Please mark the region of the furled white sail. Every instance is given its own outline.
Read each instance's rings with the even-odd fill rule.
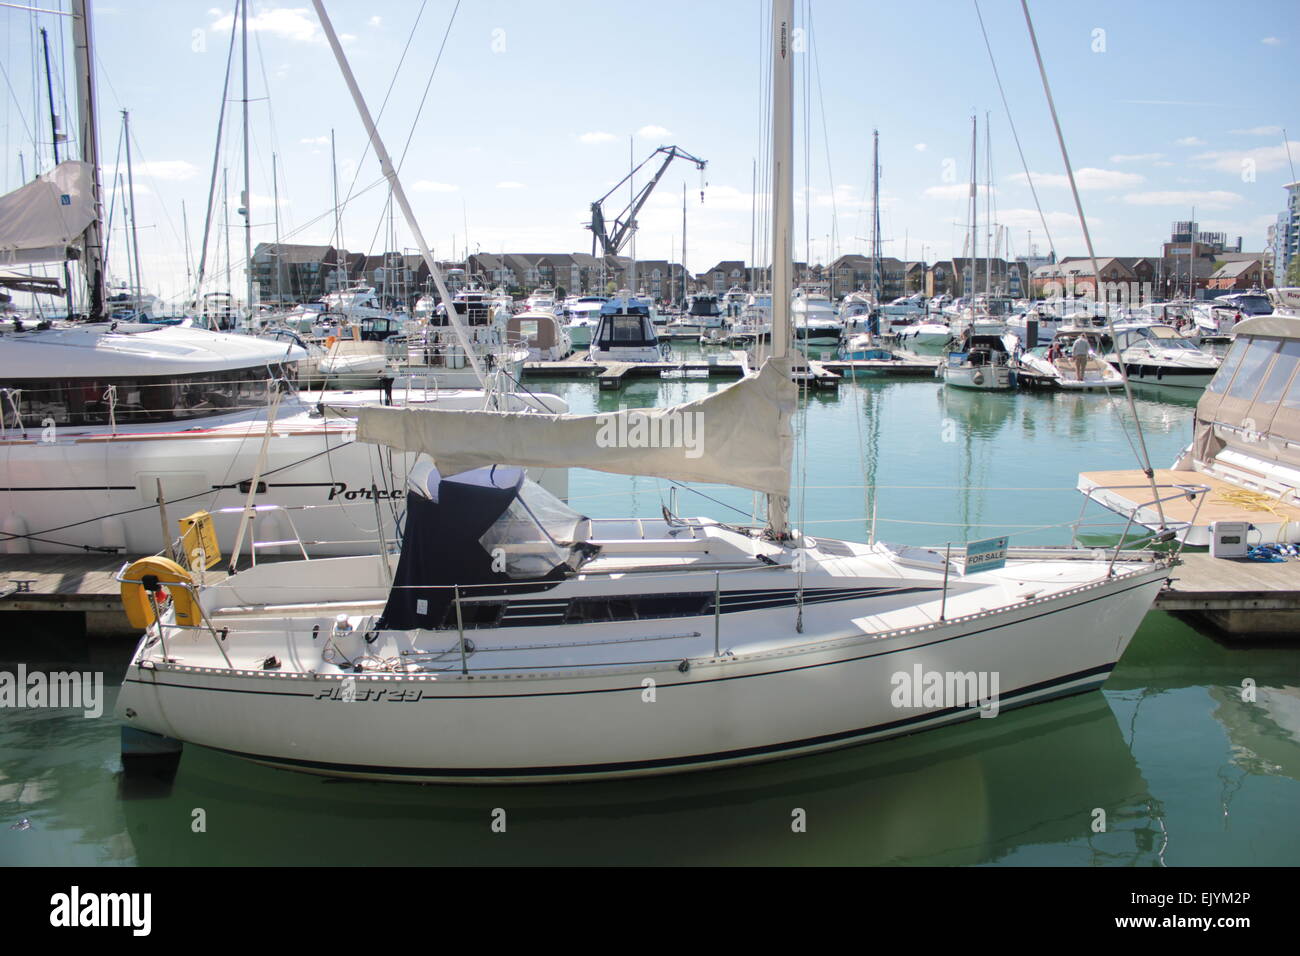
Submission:
[[[606,472],[725,484],[783,496],[789,495],[793,443],[790,426],[798,391],[783,363],[769,359],[758,373],[696,401],[660,409],[628,409],[597,415],[556,415],[365,406],[359,409],[358,439],[402,450],[428,453],[441,473],[447,476],[491,464],[533,467],[583,467]]]
[[[79,241],[82,234],[95,217],[92,167],[87,163],[72,160],[59,163],[54,169],[18,189],[0,197],[0,265],[61,262],[71,258],[67,249]]]

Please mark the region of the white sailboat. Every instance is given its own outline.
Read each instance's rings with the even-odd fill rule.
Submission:
[[[206,588],[173,576],[169,601],[156,602],[160,577],[146,565],[121,575],[129,603],[153,620],[131,659],[118,700],[126,744],[186,741],[278,766],[331,775],[409,780],[519,782],[654,774],[771,760],[886,738],[1101,686],[1170,572],[1167,555],[1056,549],[1011,550],[1001,568],[982,570],[979,549],[951,557],[940,551],[814,538],[789,527],[788,514],[796,389],[791,381],[792,0],[773,4],[773,334],[770,354],[758,372],[695,403],[597,416],[526,416],[365,408],[360,414],[362,440],[431,455],[432,464],[410,481],[406,533],[400,554],[263,565]],[[612,472],[730,483],[768,495],[767,526],[739,527],[703,519],[587,519],[525,482],[516,467],[561,460]],[[928,675],[998,675],[997,698],[898,695],[899,683]],[[328,39],[359,102],[341,47],[319,0],[314,0]]]

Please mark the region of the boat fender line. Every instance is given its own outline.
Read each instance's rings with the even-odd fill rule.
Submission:
[[[137,560],[127,568],[122,577],[120,597],[129,622],[134,628],[147,629],[155,622],[155,614],[170,596],[176,623],[183,626],[194,626],[200,623],[201,616],[198,604],[188,586],[192,581],[191,575],[182,566],[167,558],[152,556]],[[167,584],[184,585],[167,591],[162,587]]]
[[[685,673],[689,671],[690,667],[690,663],[688,659],[684,659],[677,665],[677,670],[681,673]]]

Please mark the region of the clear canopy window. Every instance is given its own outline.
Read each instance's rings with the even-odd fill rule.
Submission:
[[[590,533],[590,522],[533,481],[524,481],[515,499],[507,509],[479,539],[480,544],[490,555],[503,557],[505,573],[516,578],[543,577],[561,564],[575,569],[581,564],[584,544]]]

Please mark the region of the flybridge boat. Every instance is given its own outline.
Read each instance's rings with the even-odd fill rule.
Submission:
[[[524,362],[528,359],[528,348],[507,341],[506,323],[510,314],[495,293],[476,288],[460,290],[451,297],[452,305],[464,331],[472,356],[468,354],[442,303],[435,305],[432,297],[422,297],[416,304],[413,321],[407,324],[406,331],[385,341],[388,370],[399,384],[413,377],[423,381],[436,381],[440,387],[467,388],[481,387],[484,372],[500,372],[516,383],[521,381]]]
[[[894,326],[899,342],[913,347],[926,348],[942,347],[952,338],[952,331],[948,324],[936,318],[922,318],[908,324]]]
[[[1016,344],[1015,338],[1007,332],[1004,324],[998,320],[976,320],[971,322],[958,340],[953,341],[944,361],[935,372],[948,386],[981,390],[1009,390],[1015,382],[1011,365],[1012,353],[1008,349],[1007,338]]]
[[[1134,384],[1191,389],[1201,389],[1208,385],[1221,365],[1221,359],[1202,350],[1170,326],[1145,323],[1115,324],[1116,348],[1106,356],[1111,364],[1117,366],[1122,362],[1126,373]]]
[[[528,310],[508,317],[506,324],[507,344],[527,349],[527,361],[555,361],[563,358],[569,354],[571,347],[567,330],[555,313],[548,310]]]
[[[699,293],[689,297],[687,310],[678,320],[676,324],[680,327],[703,330],[724,328],[726,324],[726,319],[718,301],[718,297],[711,293]]]
[[[845,329],[855,326],[865,326],[869,324],[872,314],[875,310],[875,303],[871,294],[863,291],[856,291],[845,295],[840,304],[838,314],[840,320]]]
[[[566,308],[568,324],[567,328],[571,344],[575,348],[585,348],[590,345],[591,335],[598,321],[601,308],[608,299],[602,296],[583,296],[570,303]]]
[[[796,337],[811,341],[817,340],[838,342],[843,331],[843,324],[831,303],[828,295],[822,292],[801,287],[795,290],[791,306]]]
[[[126,670],[117,704],[127,746],[190,742],[276,766],[338,776],[448,782],[577,780],[655,774],[756,762],[879,740],[1102,686],[1169,574],[1173,558],[1161,552],[1064,548],[1008,549],[1005,540],[973,543],[961,552],[814,538],[789,526],[797,387],[792,382],[791,253],[793,71],[787,44],[792,28],[793,0],[773,0],[773,331],[770,352],[757,372],[700,400],[668,408],[547,416],[370,407],[359,409],[358,438],[395,451],[428,454],[430,466],[410,472],[407,521],[399,554],[263,564],[208,587],[149,558],[121,570],[124,599],[145,631]],[[728,484],[767,495],[767,524],[751,528],[664,513],[661,519],[590,519],[524,481],[518,469],[560,461],[614,473]],[[322,25],[364,116],[369,118],[329,19],[318,4]],[[951,690],[899,695],[900,680],[929,685],[927,671]],[[996,675],[997,691],[980,696],[976,675]],[[387,158],[373,124],[367,124],[378,155]]]
[[[555,291],[548,287],[542,287],[535,290],[527,299],[525,306],[527,311],[543,311],[558,315],[560,308],[556,300]]]
[[[597,323],[590,342],[589,357],[592,361],[610,361],[640,363],[663,361],[663,354],[652,318],[652,309],[648,300],[629,297],[619,297],[603,302]]]
[[[315,393],[305,402],[292,389],[296,364],[307,354],[293,343],[184,327],[98,323],[0,331],[0,375],[6,479],[0,487],[1,538],[8,553],[98,550],[137,553],[160,546],[159,496],[175,519],[203,509],[213,514],[221,546],[229,550],[252,489],[257,541],[280,541],[262,553],[278,553],[298,538],[312,554],[347,554],[374,547],[373,530],[378,516],[389,538],[395,534],[402,487],[368,447],[355,443],[356,423],[334,409],[386,399],[381,393]],[[398,389],[393,400],[455,408],[483,408],[487,399],[481,390]],[[500,397],[508,407],[557,411],[566,407],[556,396]],[[563,495],[566,475],[539,476]],[[402,475],[409,462],[405,457],[396,467]]]

